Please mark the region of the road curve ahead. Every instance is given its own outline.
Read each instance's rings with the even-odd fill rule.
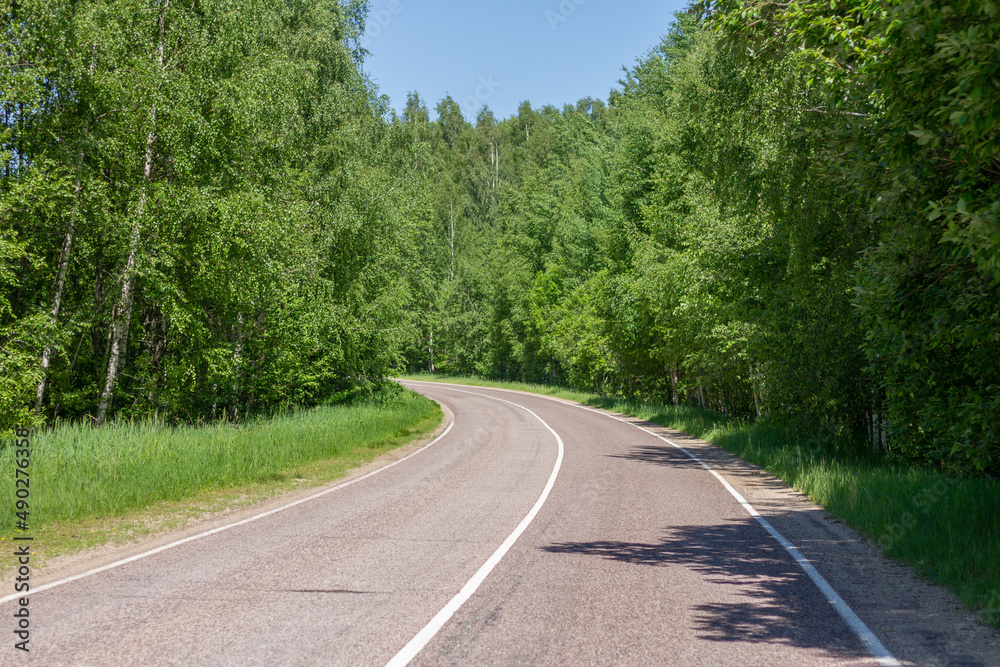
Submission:
[[[0,649],[2,664],[89,665],[197,664],[266,665],[876,665],[873,654],[791,555],[707,469],[661,439],[605,414],[537,396],[482,388],[403,382],[445,405],[455,416],[451,429],[427,448],[374,475],[283,510],[30,595],[31,653],[15,652],[12,640]],[[0,616],[12,620],[16,602],[0,604]]]
[[[563,440],[566,452],[555,487],[531,526],[475,593],[412,661],[419,665],[482,665],[505,664],[594,665],[876,665],[872,654],[807,574],[706,467],[669,443],[608,414],[538,396],[474,387],[455,387],[413,382],[404,384],[453,408],[458,420],[462,404],[477,394],[515,402],[539,415]],[[896,664],[890,655],[882,654],[882,664]]]

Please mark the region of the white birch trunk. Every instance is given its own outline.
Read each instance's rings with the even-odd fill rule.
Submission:
[[[56,323],[60,314],[62,297],[75,231],[75,227],[79,204],[78,200],[81,189],[81,174],[83,153],[80,154],[74,190],[74,204],[67,227],[61,252],[52,310],[50,314],[52,322]],[[40,412],[47,383],[47,372],[50,365],[53,353],[52,347],[47,345],[43,352],[41,366],[41,378],[36,388],[36,397],[34,409],[36,413]]]
[[[428,348],[429,356],[429,364],[428,368],[430,373],[435,373],[434,356],[434,345],[433,330],[433,326],[431,326],[429,332],[429,344]]]
[[[151,180],[157,111],[155,103],[151,109],[151,128],[148,133],[143,168],[143,182],[131,229],[128,255],[125,268],[118,317],[115,318],[106,380],[96,418],[97,423],[104,423],[113,397],[113,391],[121,360],[125,353],[132,311],[138,249],[140,238],[140,225],[146,201],[146,187]],[[170,1],[165,0],[159,15],[157,56],[159,68],[163,70],[165,15]]]
[[[449,239],[450,255],[449,280],[450,282],[454,282],[454,272],[455,250],[454,246],[455,234],[453,210],[453,205],[449,205],[450,219]]]
[[[78,155],[74,193],[73,209],[70,216],[60,256],[60,260],[51,315],[52,322],[57,324],[60,313],[62,297],[75,233],[75,227],[79,210],[79,198],[82,187],[82,170],[85,150],[81,149]],[[40,413],[47,384],[47,372],[52,360],[53,350],[48,344],[43,351],[41,367],[41,378],[36,388],[35,412]],[[96,47],[94,47],[92,59],[88,71],[89,75],[93,77],[96,60]],[[82,135],[84,141],[88,135],[89,120],[85,120]]]

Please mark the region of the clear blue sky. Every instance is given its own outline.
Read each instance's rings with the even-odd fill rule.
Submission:
[[[448,93],[457,101],[470,122],[484,103],[501,119],[515,114],[521,101],[529,100],[535,109],[550,103],[558,108],[588,96],[605,100],[623,74],[622,66],[629,67],[659,41],[673,19],[673,13],[687,6],[687,0],[503,0],[477,1],[447,0],[373,0],[363,43],[371,53],[364,67],[398,113],[405,106],[407,92],[417,90],[435,118],[434,106]]]

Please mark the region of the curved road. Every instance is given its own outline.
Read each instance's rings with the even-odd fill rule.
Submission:
[[[876,640],[866,646],[814,580],[706,467],[655,435],[603,413],[538,396],[484,388],[403,382],[445,405],[455,415],[451,428],[430,445],[389,468],[286,509],[30,595],[31,655],[0,647],[0,662],[54,665],[227,664],[422,665],[870,665],[895,663]],[[7,599],[0,608],[10,627],[15,604]]]

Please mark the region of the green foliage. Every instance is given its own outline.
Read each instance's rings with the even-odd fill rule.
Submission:
[[[240,417],[294,404],[312,405],[373,385],[397,367],[559,383],[578,389],[703,408],[786,428],[820,428],[827,439],[852,438],[905,461],[975,476],[1000,473],[1000,300],[998,26],[993,2],[716,0],[678,14],[662,41],[635,63],[606,102],[587,98],[559,109],[523,103],[514,117],[498,120],[487,107],[469,119],[449,96],[429,108],[415,92],[398,118],[363,75],[364,2],[240,0],[234,5],[30,0],[5,5],[0,138],[0,286],[0,428],[61,418],[134,417],[157,415],[179,421]]]
[[[537,111],[525,102],[516,116],[498,123],[486,109],[471,126],[448,97],[439,104],[434,122],[414,95],[403,121],[426,148],[437,233],[425,236],[423,255],[440,284],[426,283],[421,337],[407,351],[407,367],[563,384],[573,388],[704,407],[789,428],[821,428],[825,438],[852,437],[905,460],[973,474],[998,472],[998,330],[993,217],[997,205],[995,97],[996,23],[987,21],[992,4],[971,2],[942,8],[927,2],[778,3],[725,0],[679,15],[663,40],[629,70],[607,105],[592,100]]]
[[[101,416],[102,390],[109,378],[112,411],[122,417],[158,416],[187,421],[263,412],[280,405],[315,404],[353,387],[375,384],[397,363],[401,342],[407,338],[405,258],[416,225],[401,214],[413,168],[406,159],[414,138],[395,133],[364,75],[356,41],[367,11],[361,3],[272,2],[263,0],[186,5],[163,1],[141,7],[131,0],[68,4],[55,0],[31,0],[6,6],[0,146],[6,168],[0,175],[3,296],[0,300],[0,341],[3,345],[2,425],[41,423],[44,419]],[[41,377],[47,382],[41,413],[30,411]],[[44,349],[51,350],[51,365],[42,369]]]
[[[956,472],[980,472],[996,470],[1000,407],[1000,311],[1000,289],[978,270],[970,258],[954,262],[941,244],[929,239],[930,231],[918,229],[898,231],[866,259],[857,304],[867,324],[866,343],[873,364],[884,372],[888,408],[889,446],[907,460],[936,463]]]
[[[813,110],[826,116],[824,122],[803,128],[802,133],[826,141],[831,171],[854,188],[876,226],[855,271],[858,287],[852,300],[861,317],[869,374],[887,403],[888,446],[910,460],[932,462],[958,472],[1000,471],[1000,447],[995,420],[1000,374],[994,360],[1000,352],[997,314],[1000,244],[1000,93],[997,84],[1000,36],[996,3],[976,1],[950,3],[878,1],[780,3],[727,1],[699,5],[731,50],[750,71],[771,72],[778,63],[787,63],[815,86]]]

